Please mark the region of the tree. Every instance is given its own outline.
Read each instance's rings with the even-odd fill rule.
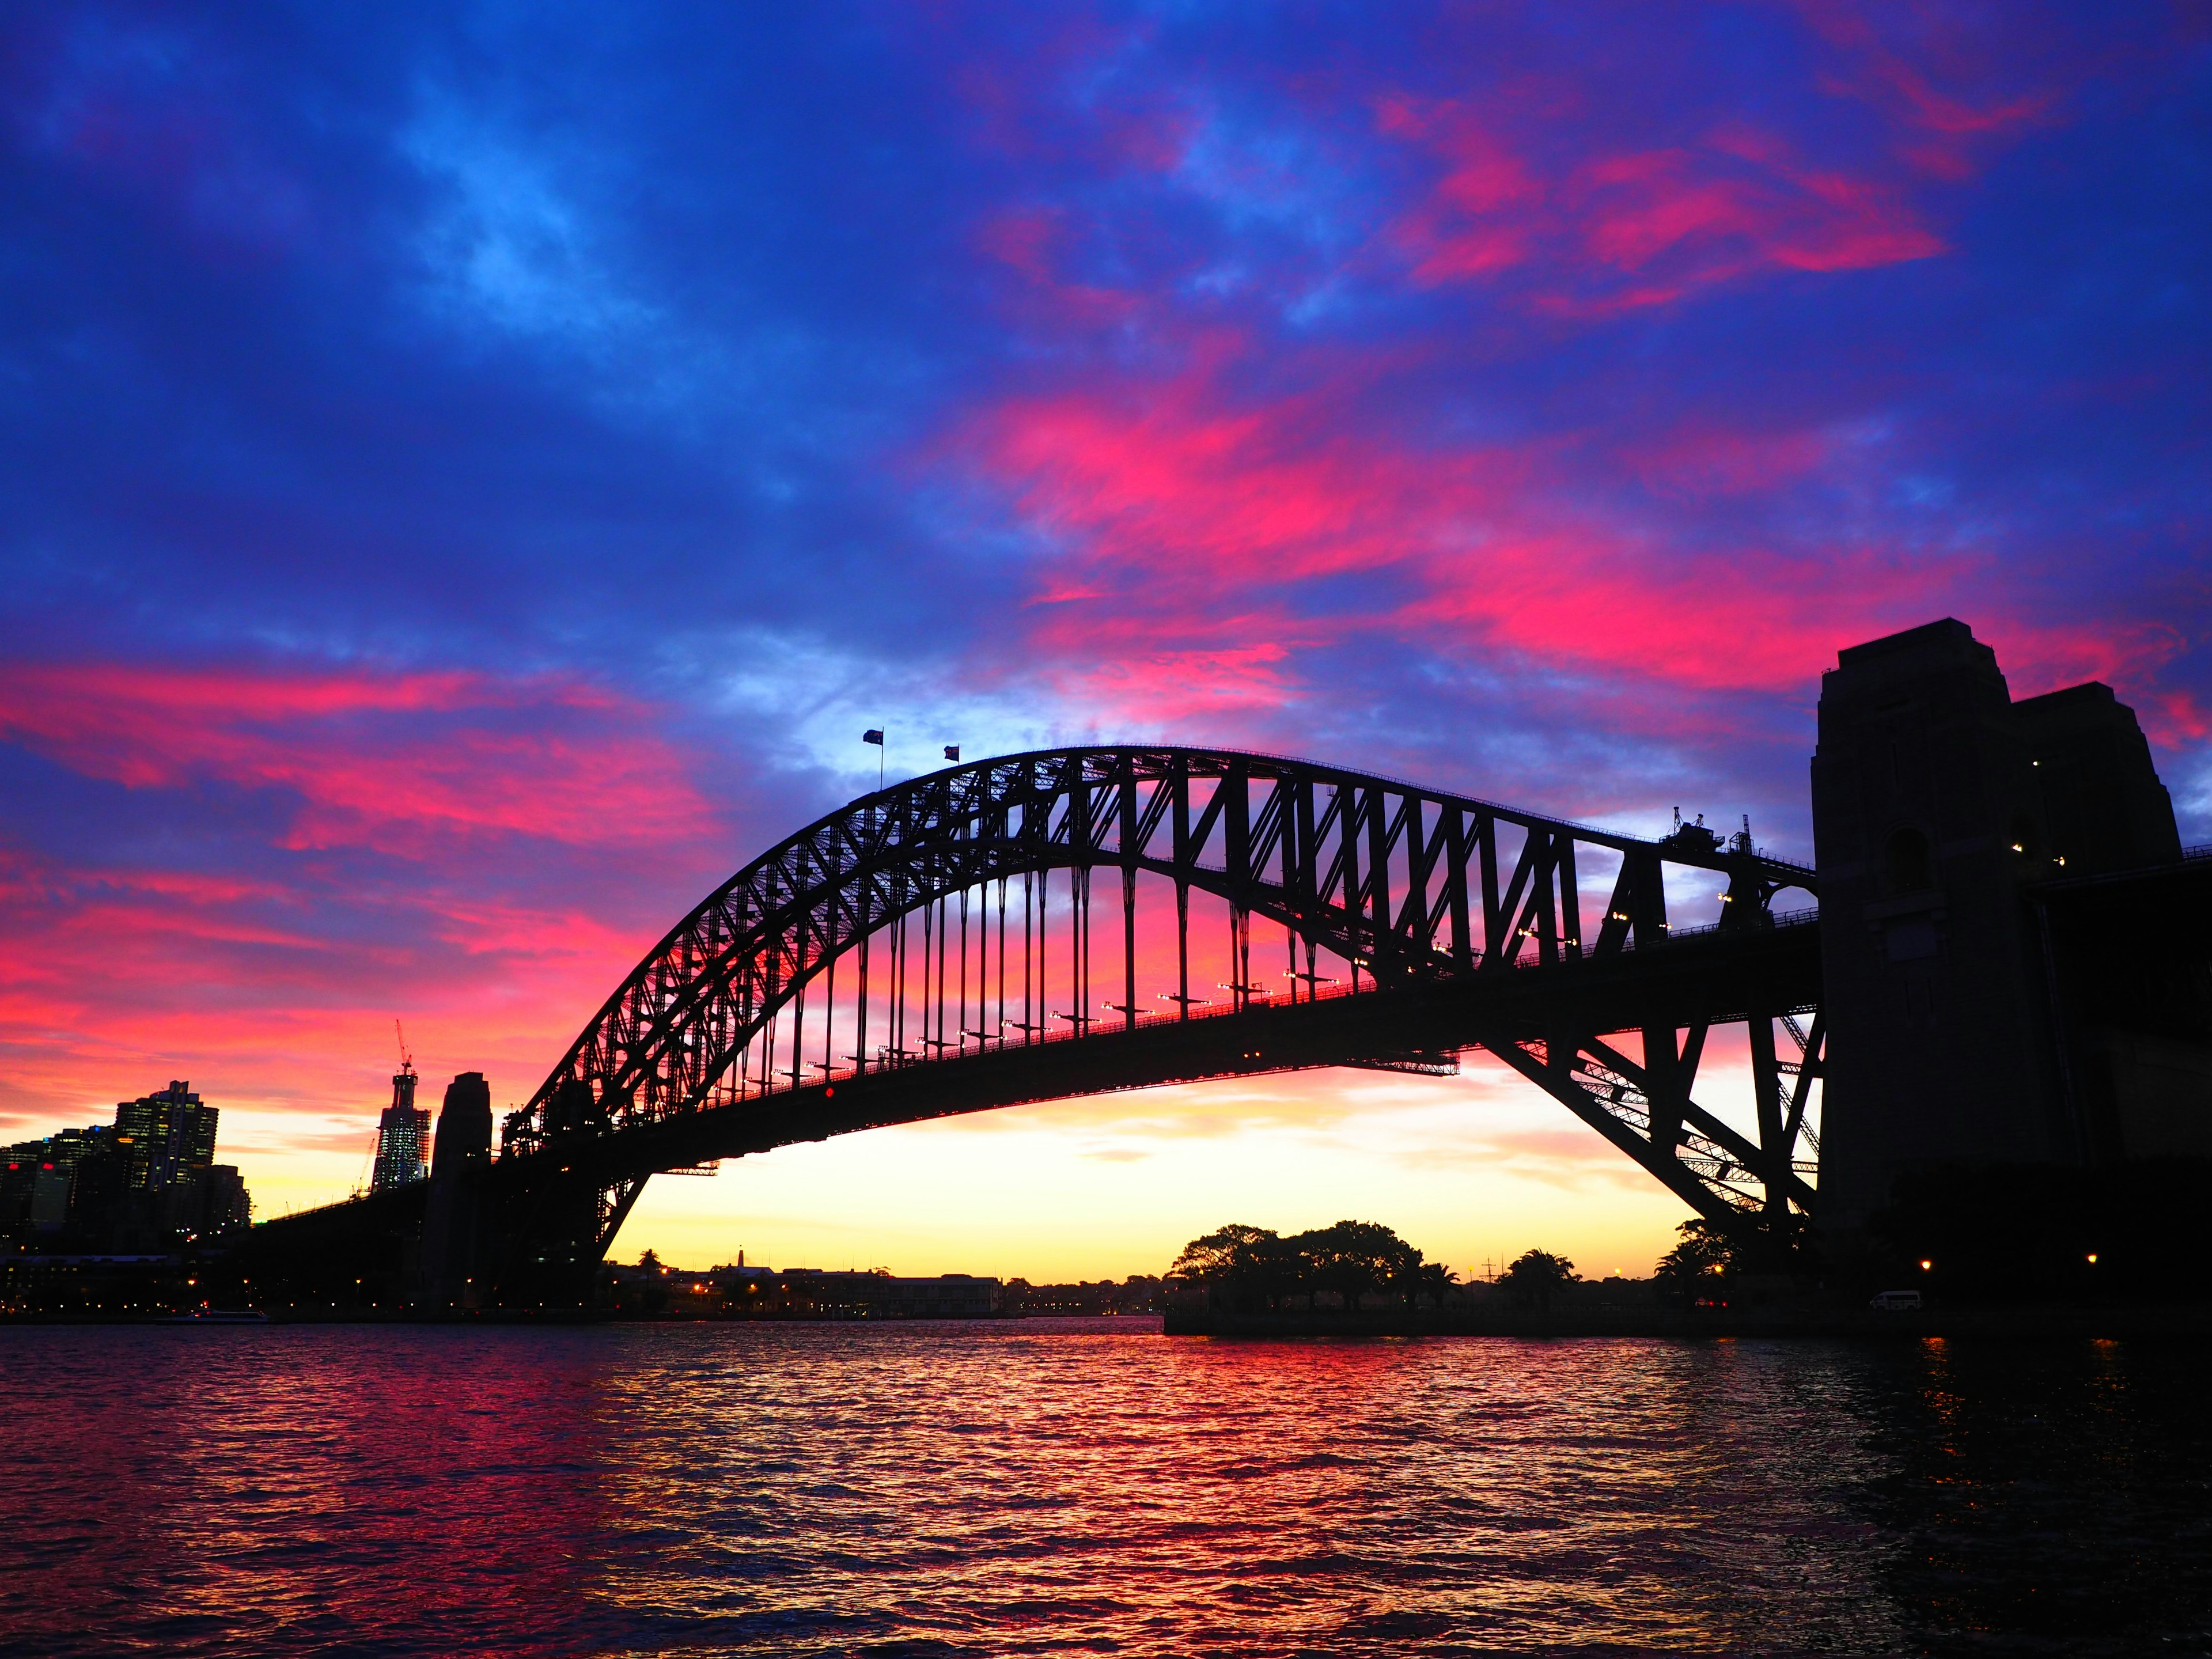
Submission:
[[[1273,1306],[1288,1277],[1285,1243],[1273,1231],[1242,1224],[1231,1224],[1188,1243],[1170,1269],[1170,1275],[1205,1285],[1210,1296],[1220,1291],[1237,1296],[1263,1295]]]
[[[1224,1228],[1218,1228],[1186,1245],[1168,1272],[1185,1279],[1195,1279],[1202,1283],[1217,1283],[1235,1275],[1239,1267],[1249,1267],[1255,1249],[1277,1236],[1266,1228],[1250,1228],[1237,1220]]]
[[[1170,1270],[1170,1279],[1205,1285],[1210,1298],[1224,1294],[1240,1303],[1261,1296],[1273,1308],[1289,1295],[1304,1292],[1311,1308],[1316,1293],[1326,1289],[1340,1297],[1346,1311],[1358,1311],[1364,1294],[1388,1287],[1413,1304],[1425,1292],[1441,1306],[1455,1277],[1441,1263],[1425,1263],[1421,1251],[1379,1223],[1345,1220],[1285,1239],[1268,1230],[1236,1223],[1188,1243]]]
[[[1204,1282],[1224,1279],[1235,1270],[1239,1250],[1249,1252],[1254,1245],[1279,1237],[1271,1231],[1240,1224],[1231,1224],[1188,1243],[1169,1270],[1171,1274]]]
[[[1393,1230],[1380,1224],[1347,1220],[1296,1236],[1288,1243],[1305,1258],[1311,1285],[1337,1292],[1347,1310],[1358,1311],[1363,1294],[1392,1282],[1420,1261],[1420,1252],[1397,1237]]]
[[[1457,1275],[1442,1262],[1421,1262],[1416,1269],[1416,1277],[1420,1289],[1430,1295],[1437,1309],[1442,1307],[1451,1287],[1457,1283]]]
[[[1555,1297],[1567,1286],[1581,1280],[1571,1260],[1540,1249],[1531,1249],[1512,1262],[1500,1279],[1517,1300],[1540,1311],[1547,1310]]]
[[[1662,1292],[1691,1303],[1726,1283],[1727,1275],[1735,1265],[1735,1246],[1728,1236],[1710,1222],[1694,1218],[1679,1225],[1681,1241],[1658,1262],[1656,1273]]]

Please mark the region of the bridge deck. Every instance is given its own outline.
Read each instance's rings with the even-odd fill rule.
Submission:
[[[1474,975],[1408,988],[1258,1006],[1188,1020],[1148,1020],[1132,1032],[1109,1027],[1081,1037],[998,1048],[815,1083],[593,1137],[573,1154],[557,1144],[531,1156],[503,1158],[492,1170],[496,1183],[521,1185],[567,1170],[570,1157],[586,1157],[596,1177],[635,1176],[873,1127],[1090,1094],[1542,1041],[1563,1030],[1609,1032],[1743,1020],[1753,1006],[1804,1007],[1820,997],[1818,921],[1810,915],[1771,927],[1687,934],[1658,948]]]

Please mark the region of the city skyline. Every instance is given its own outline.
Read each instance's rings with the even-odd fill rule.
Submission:
[[[1165,738],[1315,756],[1648,835],[1677,806],[1803,858],[1812,701],[1838,647],[1952,613],[1997,647],[2017,697],[2099,677],[2139,712],[2190,842],[2212,838],[2205,635],[2203,32],[2176,10],[2103,18],[2059,7],[1886,18],[1812,5],[1701,8],[1689,29],[1637,14],[1421,11],[1304,31],[1112,7],[1042,21],[887,8],[754,25],[392,10],[372,21],[179,21],[126,8],[70,8],[12,27],[5,162],[26,259],[8,272],[10,651],[0,664],[1,1140],[50,1133],[165,1076],[197,1079],[266,1215],[349,1191],[374,1142],[403,1018],[429,1090],[480,1070],[499,1110],[526,1097],[635,958],[702,894],[767,845],[888,775],[1065,740]],[[1541,1243],[1599,1270],[1647,1271],[1684,1212],[1631,1164],[1503,1068],[1476,1060],[1460,1080],[1322,1073],[1056,1103],[856,1136],[653,1183],[617,1249],[703,1262],[731,1255],[1041,1277],[1142,1272],[1224,1219],[1294,1230],[1371,1214],[1456,1263]]]

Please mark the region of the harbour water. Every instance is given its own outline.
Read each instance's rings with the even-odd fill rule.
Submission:
[[[1164,1337],[1151,1319],[867,1325],[659,1325],[543,1329],[345,1327],[0,1328],[0,1651],[13,1655],[1036,1654],[2200,1653],[2212,1650],[2212,1448],[2202,1350],[2132,1344],[1404,1340],[1246,1343]]]

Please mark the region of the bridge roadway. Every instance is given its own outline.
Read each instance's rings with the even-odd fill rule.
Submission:
[[[1340,1066],[1440,1073],[1478,1046],[1501,1055],[1701,1213],[1748,1219],[1762,1194],[1810,1206],[1809,1166],[1791,1160],[1798,1122],[1762,1123],[1753,1136],[1732,1131],[1691,1100],[1704,1029],[1740,1021],[1756,1033],[1765,1013],[1807,1010],[1821,997],[1819,919],[1810,912],[1741,927],[1686,932],[1659,944],[1374,988],[1137,1023],[843,1076],[574,1137],[495,1159],[469,1182],[479,1267],[499,1288],[485,1304],[515,1308],[574,1306],[587,1273],[650,1175],[851,1133],[1016,1105],[1146,1087]],[[426,1205],[434,1209],[434,1182],[425,1182],[261,1223],[237,1261],[244,1292],[272,1307],[432,1308],[471,1305],[465,1286],[425,1295]],[[1693,1034],[1680,1052],[1673,1109],[1650,1110],[1651,1079],[1604,1048],[1607,1035],[1653,1030]],[[576,1234],[573,1255],[546,1242],[550,1217]]]
[[[1413,986],[1275,1002],[1233,1012],[1146,1017],[1133,1030],[1109,1024],[1083,1037],[1064,1035],[817,1082],[576,1139],[574,1152],[558,1140],[539,1152],[499,1158],[489,1173],[493,1188],[520,1189],[559,1181],[574,1157],[587,1153],[593,1180],[628,1179],[854,1132],[1021,1104],[1207,1079],[1341,1066],[1443,1071],[1458,1053],[1480,1046],[1498,1054],[1523,1043],[1573,1044],[1587,1036],[1662,1027],[1673,1030],[1746,1021],[1756,1012],[1807,1009],[1820,1000],[1820,949],[1817,914],[1808,912],[1751,927],[1690,932],[1654,946],[1437,979]],[[1581,1112],[1588,1095],[1567,1102]]]

